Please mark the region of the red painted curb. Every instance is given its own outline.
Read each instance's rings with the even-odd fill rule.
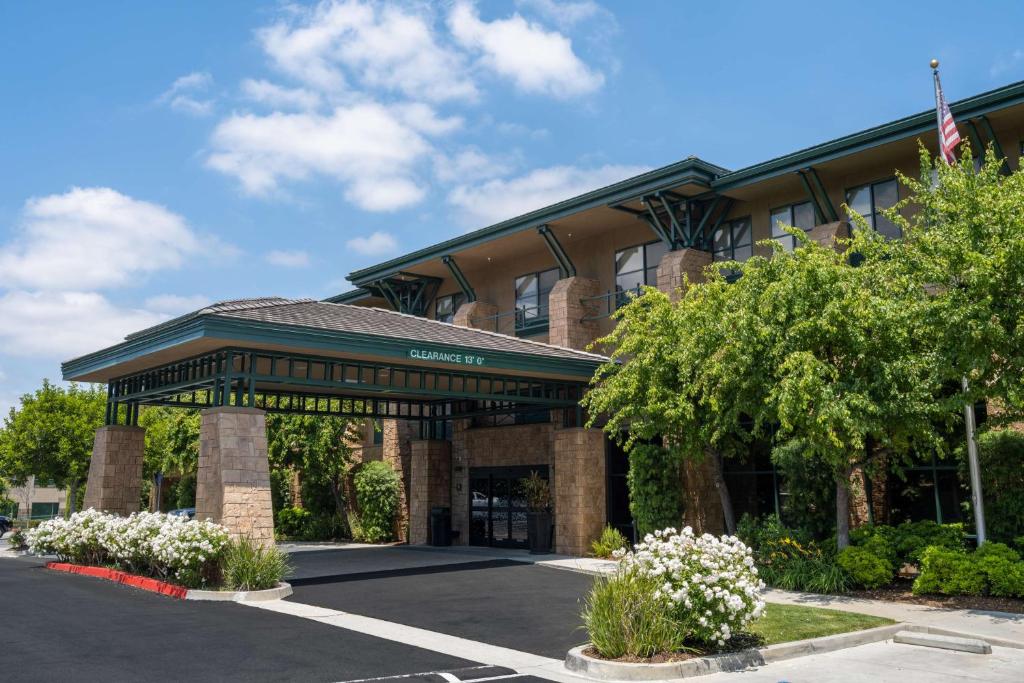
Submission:
[[[186,588],[155,579],[131,574],[123,571],[109,568],[57,562],[48,562],[45,568],[57,571],[94,577],[115,582],[143,590],[160,594],[179,599],[185,599],[188,592]]]

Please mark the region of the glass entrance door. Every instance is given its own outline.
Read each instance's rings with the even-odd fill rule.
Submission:
[[[476,545],[517,548],[528,548],[527,527],[527,503],[521,481],[535,471],[544,479],[548,480],[548,467],[544,465],[522,467],[470,468],[470,545]]]

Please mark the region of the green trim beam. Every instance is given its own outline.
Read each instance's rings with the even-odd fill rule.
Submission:
[[[547,224],[541,224],[537,229],[559,267],[562,278],[576,277],[577,272],[575,266],[570,258],[551,229]]]
[[[442,257],[442,262],[449,270],[453,277],[465,296],[467,302],[475,302],[477,299],[475,292],[468,280],[457,263],[454,256],[450,255],[446,255]]]
[[[827,210],[829,219],[833,222],[838,221],[839,217],[834,205],[831,200],[815,168],[809,167],[805,170],[810,176],[817,190],[822,197],[824,206]]]

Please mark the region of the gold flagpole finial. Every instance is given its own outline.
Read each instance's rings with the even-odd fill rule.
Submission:
[[[930,62],[930,65],[932,69],[937,69],[939,65],[939,61],[938,60],[933,58]]]

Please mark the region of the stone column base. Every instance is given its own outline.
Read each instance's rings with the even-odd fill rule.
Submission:
[[[605,436],[600,429],[570,428],[555,431],[553,447],[554,461],[554,487],[555,546],[558,553],[581,556],[589,552],[591,542],[600,536],[607,518]]]
[[[247,537],[264,545],[274,544],[273,520],[265,419],[265,413],[258,409],[238,407],[219,407],[201,411],[200,450],[197,478],[196,519],[209,519],[227,527],[233,538]]]
[[[125,516],[140,510],[145,429],[136,426],[108,425],[99,428],[96,432],[83,505],[85,509],[91,508]]]
[[[712,253],[689,248],[669,252],[664,255],[657,268],[656,274],[657,280],[657,288],[668,295],[674,301],[679,299],[687,282],[693,283],[705,281],[704,269],[712,263]]]
[[[453,319],[453,325],[463,327],[481,329],[489,331],[498,331],[497,319],[490,318],[499,312],[496,305],[480,301],[463,303],[456,312]]]
[[[596,315],[598,307],[594,301],[585,302],[582,300],[599,295],[600,283],[594,279],[577,276],[558,280],[549,294],[549,344],[580,350],[584,350],[598,337],[598,325],[596,319],[584,319]]]
[[[430,531],[430,520],[431,508],[437,506],[451,507],[451,443],[443,440],[417,440],[412,442],[411,471],[409,497],[410,507],[409,532],[409,544],[424,544],[432,542]]]

